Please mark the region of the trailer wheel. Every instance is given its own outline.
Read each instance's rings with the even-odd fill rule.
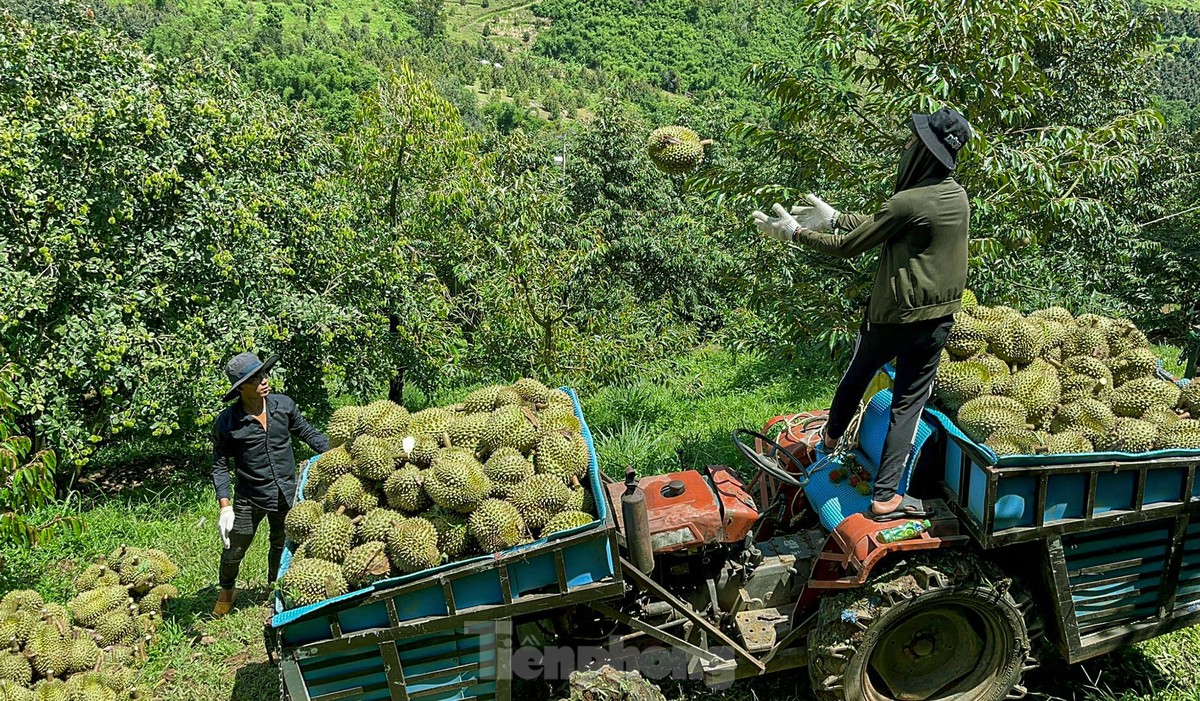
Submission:
[[[1022,675],[1036,665],[1031,652],[1033,607],[1022,592],[1013,592],[1013,581],[990,564],[967,552],[952,552],[908,558],[860,588],[830,596],[820,602],[817,624],[808,641],[810,679],[819,701],[995,701],[1025,697]]]

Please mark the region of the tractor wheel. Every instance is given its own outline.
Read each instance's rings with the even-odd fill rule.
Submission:
[[[1024,673],[1037,665],[1031,654],[1031,637],[1038,634],[1032,622],[1034,607],[996,567],[967,552],[953,552],[907,558],[861,587],[821,600],[817,625],[808,640],[810,679],[819,701],[993,701],[1026,696],[1021,682]]]

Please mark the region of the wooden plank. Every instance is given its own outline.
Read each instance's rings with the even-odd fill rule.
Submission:
[[[302,673],[296,660],[290,656],[281,656],[280,660],[283,691],[287,693],[288,697],[293,701],[311,701]]]
[[[453,616],[457,614],[457,610],[454,592],[451,579],[441,579],[441,586],[448,616]]]
[[[511,661],[514,637],[514,625],[510,619],[496,621],[496,684],[495,701],[511,701],[513,676]]]
[[[1095,501],[1098,484],[1099,473],[1094,470],[1088,472],[1085,500],[1085,506],[1083,514],[1083,518],[1090,523],[1095,514]]]
[[[1036,527],[1041,527],[1045,525],[1045,517],[1049,475],[1043,474],[1038,477],[1037,494],[1035,500],[1034,522]]]
[[[565,593],[569,588],[566,575],[566,568],[564,552],[561,549],[555,552],[555,563],[557,582],[560,593]]]
[[[1147,468],[1143,466],[1137,471],[1137,475],[1135,487],[1135,492],[1133,502],[1133,509],[1139,511],[1144,507],[1145,493],[1145,487],[1147,475]]]
[[[380,644],[379,648],[383,664],[383,668],[387,683],[391,701],[409,701],[407,690],[408,681],[405,676],[395,641],[387,641]]]
[[[1099,564],[1068,571],[1068,576],[1072,578],[1084,576],[1088,576],[1141,565],[1148,561],[1160,559],[1157,555],[1150,557],[1144,557],[1132,558],[1120,561]]]
[[[1182,497],[1182,501],[1186,503],[1192,501],[1192,495],[1195,485],[1197,467],[1190,467],[1186,472],[1184,491]]]
[[[1073,600],[1071,594],[1071,586],[1067,573],[1064,549],[1060,537],[1054,536],[1047,541],[1047,551],[1052,589],[1051,598],[1055,615],[1054,620],[1059,623],[1062,636],[1061,645],[1064,657],[1070,659],[1081,647]]]
[[[514,599],[508,569],[506,563],[500,563],[498,572],[501,591],[502,601],[504,605],[511,605]]]
[[[757,667],[761,670],[765,670],[765,665],[728,636],[715,625],[695,611],[691,607],[639,570],[632,564],[622,558],[622,563],[626,570],[630,579],[634,580],[641,588],[652,593],[659,598],[665,601],[700,628],[732,650],[736,656]]]
[[[998,484],[999,478],[997,473],[992,470],[986,473],[985,493],[983,515],[983,525],[982,530],[991,535],[995,529],[995,506],[997,498]]]
[[[1159,618],[1164,619],[1174,611],[1183,557],[1186,549],[1185,540],[1190,522],[1190,515],[1185,512],[1176,519],[1175,526],[1170,543],[1167,558],[1167,565],[1159,595]]]

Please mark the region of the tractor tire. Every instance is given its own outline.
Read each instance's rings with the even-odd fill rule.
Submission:
[[[1021,684],[1025,672],[1038,665],[1031,654],[1033,640],[1041,635],[1033,604],[997,567],[968,552],[950,552],[908,557],[862,586],[821,600],[816,625],[808,640],[809,674],[818,701],[995,701],[1024,698],[1027,690]]]

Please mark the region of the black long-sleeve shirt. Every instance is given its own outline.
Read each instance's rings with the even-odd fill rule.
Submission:
[[[267,424],[266,431],[257,418],[245,412],[240,400],[223,411],[214,423],[213,436],[214,456],[212,470],[212,479],[218,499],[231,498],[229,460],[232,459],[237,477],[235,491],[238,496],[267,511],[280,511],[292,506],[297,482],[296,466],[292,443],[293,436],[302,440],[316,452],[326,452],[329,448],[327,437],[308,423],[302,416],[294,401],[285,395],[271,394],[266,397]]]

